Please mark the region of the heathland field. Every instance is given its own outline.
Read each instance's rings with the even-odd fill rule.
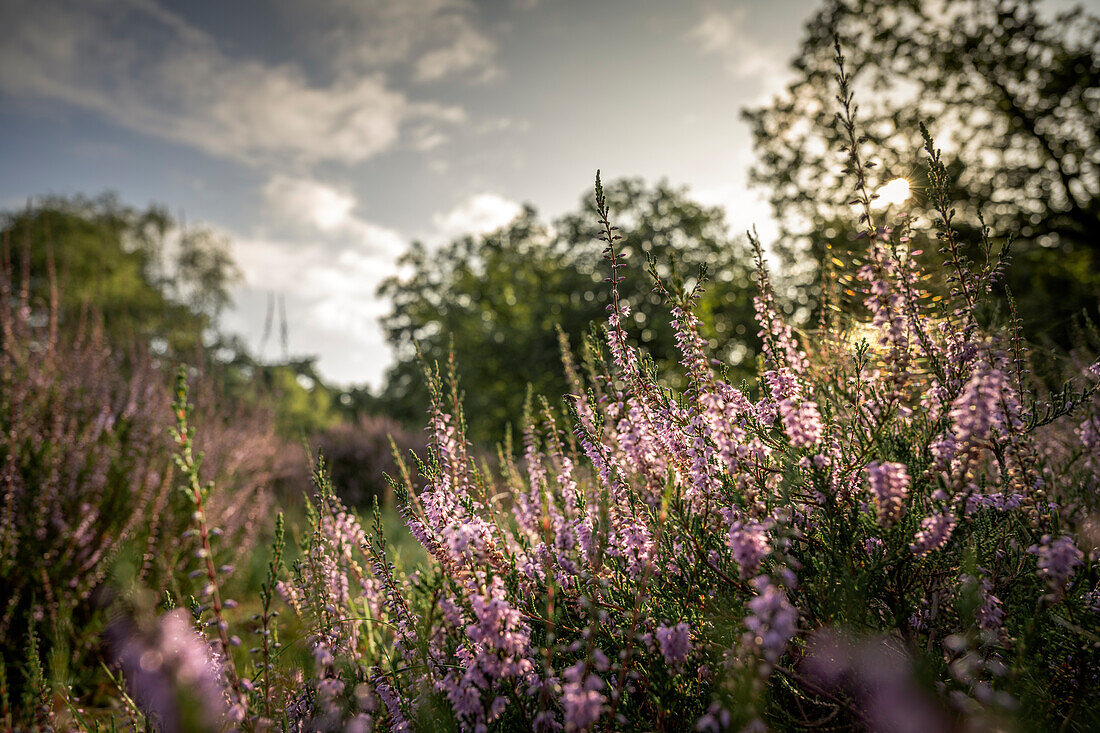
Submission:
[[[262,334],[230,328],[244,251],[216,228],[106,197],[43,197],[3,215],[0,264],[0,730],[317,731],[973,731],[1100,731],[1100,72],[1100,20],[1081,10],[1057,16],[1035,2],[827,2],[812,15],[782,93],[742,113],[755,143],[751,179],[767,192],[777,224],[774,242],[730,231],[723,208],[699,203],[690,188],[632,178],[595,182],[576,209],[548,221],[528,206],[497,227],[408,246],[375,293],[392,362],[379,386],[337,384],[314,357],[288,354],[288,331],[333,328],[269,293]],[[328,236],[362,236],[337,198]],[[469,9],[457,3],[446,31],[458,35]],[[441,83],[426,62],[415,68],[419,84]],[[410,115],[445,115],[426,101]]]

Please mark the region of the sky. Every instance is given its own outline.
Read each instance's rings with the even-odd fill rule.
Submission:
[[[392,358],[376,320],[389,307],[374,296],[379,281],[394,273],[398,256],[415,239],[435,246],[463,234],[489,231],[505,224],[529,202],[548,220],[577,207],[600,167],[606,180],[632,175],[686,186],[701,203],[722,205],[735,232],[757,225],[766,240],[775,227],[761,192],[746,187],[752,140],[739,112],[781,91],[814,3],[809,0],[662,2],[644,0],[0,0],[0,209],[16,209],[35,196],[115,193],[129,206],[163,205],[189,224],[203,224],[226,236],[242,276],[222,324],[258,351],[271,295],[285,297],[290,356],[316,355],[321,375],[337,383],[379,385]],[[270,341],[261,356],[279,357]]]

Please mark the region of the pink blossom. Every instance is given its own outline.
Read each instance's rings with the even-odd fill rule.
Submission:
[[[212,730],[222,727],[230,714],[231,693],[220,654],[195,628],[189,613],[182,609],[175,609],[160,616],[152,633],[145,634],[127,621],[118,621],[108,632],[116,659],[131,694],[147,716],[166,730],[181,729],[184,721],[199,710],[202,719]],[[235,708],[242,701],[233,701]]]
[[[589,669],[585,661],[580,661],[568,668],[563,672],[564,683],[562,687],[561,701],[566,724],[566,731],[585,731],[590,729],[603,713],[606,697],[599,692],[604,686],[603,680]]]
[[[915,555],[922,556],[943,548],[951,537],[957,521],[949,514],[935,514],[922,520],[921,526],[910,548]]]
[[[892,638],[859,638],[823,629],[814,634],[808,641],[803,672],[828,690],[842,690],[857,701],[865,718],[861,729],[902,733],[920,733],[952,730],[937,702],[928,697],[914,676],[911,662]]]
[[[785,399],[778,404],[780,414],[786,433],[795,447],[808,448],[815,445],[821,440],[824,430],[816,402],[809,400],[803,400]]]
[[[412,725],[405,715],[398,694],[379,673],[372,681],[387,710],[390,722],[389,730],[395,733],[403,733],[412,729]]]
[[[686,310],[679,305],[671,309],[672,320],[671,324],[675,333],[675,339],[681,353],[681,363],[684,367],[695,388],[700,389],[711,379],[704,352],[704,343],[698,331],[700,321],[690,309]]]
[[[1028,551],[1038,555],[1038,574],[1045,582],[1049,591],[1048,597],[1052,600],[1059,600],[1064,596],[1066,585],[1083,561],[1083,553],[1076,546],[1072,538],[1068,536],[1062,536],[1054,539],[1049,535],[1044,535],[1039,543],[1030,547]]]
[[[751,581],[759,594],[750,600],[747,605],[751,613],[743,622],[750,633],[749,640],[751,645],[757,648],[769,664],[776,664],[784,652],[789,641],[797,630],[798,612],[789,602],[784,592],[770,581],[767,576],[760,576]]]
[[[738,565],[743,578],[751,577],[759,568],[761,562],[771,550],[767,535],[767,528],[764,523],[756,522],[749,520],[736,520],[731,525],[728,536],[728,543],[734,558]]]
[[[910,479],[905,465],[900,463],[872,461],[867,467],[868,482],[871,491],[875,498],[878,511],[878,522],[884,526],[890,526],[902,516],[905,501],[910,483]]]
[[[954,423],[953,432],[958,444],[978,444],[984,442],[994,430],[999,429],[1004,423],[1004,412],[1001,402],[1006,399],[1007,380],[1003,372],[997,369],[977,369],[953,403],[950,414]]]
[[[896,359],[904,357],[908,350],[908,331],[906,318],[903,312],[905,303],[903,295],[895,289],[900,280],[897,264],[881,247],[877,245],[872,248],[870,255],[875,264],[867,264],[858,271],[859,278],[867,283],[867,296],[864,303],[872,315],[873,323],[879,334],[878,339],[879,345],[892,347]]]
[[[992,593],[992,583],[986,578],[982,578],[980,590],[981,603],[977,611],[979,625],[984,629],[996,629],[1001,627],[1005,616],[1000,599]]]
[[[680,623],[674,626],[659,625],[655,633],[662,654],[666,662],[670,667],[679,668],[684,662],[692,650],[692,644],[690,638],[690,626],[686,623]]]

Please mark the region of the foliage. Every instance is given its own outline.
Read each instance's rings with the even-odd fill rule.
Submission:
[[[135,664],[136,652],[115,657],[141,716],[182,726],[179,696],[154,694],[190,664],[198,669],[184,695],[198,696],[228,727],[327,730],[718,730],[780,728],[1091,730],[1100,723],[1096,625],[1100,624],[1100,543],[1094,533],[1100,436],[1100,362],[1074,366],[1062,390],[1046,394],[1030,379],[1031,357],[1016,322],[989,329],[974,315],[1003,276],[1001,262],[971,262],[954,229],[942,152],[927,138],[928,168],[938,219],[932,232],[901,216],[879,224],[864,181],[852,92],[841,66],[840,99],[867,253],[856,274],[864,306],[854,313],[828,311],[817,333],[798,339],[782,314],[758,243],[756,315],[764,351],[758,394],[737,389],[712,369],[695,311],[702,289],[652,275],[670,310],[683,389],[662,387],[655,366],[632,341],[630,311],[619,290],[621,236],[597,175],[596,207],[610,280],[603,355],[585,380],[566,357],[571,394],[565,419],[544,400],[529,401],[520,457],[502,449],[498,471],[479,459],[469,441],[454,368],[429,370],[429,446],[417,463],[420,487],[400,459],[392,481],[405,523],[429,559],[412,570],[396,561],[379,509],[369,529],[338,499],[323,461],[295,559],[285,566],[281,518],[259,607],[250,621],[225,615],[214,547],[200,510],[193,513],[204,587],[191,624],[177,611],[158,616],[159,631],[128,636],[162,663],[150,669]],[[185,393],[176,402],[182,466],[196,508],[216,492],[194,480]],[[934,239],[947,268],[925,273],[918,243]],[[237,629],[259,639],[246,656],[234,644]],[[272,613],[273,587],[291,614],[284,620]],[[942,280],[943,299],[929,297],[930,278]]]
[[[289,363],[261,366],[253,376],[255,382],[254,387],[262,394],[271,394],[274,398],[277,426],[281,434],[299,438],[304,435],[311,435],[332,427],[338,420],[333,394],[313,368],[312,364]]]
[[[229,288],[240,275],[229,254],[226,239],[203,227],[182,227],[158,206],[139,211],[123,206],[110,194],[91,200],[80,198],[43,198],[22,211],[3,214],[0,237],[14,253],[22,253],[22,271],[16,274],[16,288],[39,315],[53,309],[61,331],[76,329],[89,318],[100,322],[104,342],[123,349],[147,349],[166,362],[185,360],[203,370],[207,379],[223,391],[262,409],[273,409],[278,434],[296,441],[372,410],[373,404],[363,398],[363,390],[342,391],[324,382],[311,359],[288,359],[278,362],[262,362],[253,357],[238,339],[219,330],[218,317],[229,302]]]
[[[172,497],[172,482],[168,379],[147,349],[138,344],[127,350],[109,343],[103,323],[91,317],[77,330],[59,326],[60,312],[33,308],[25,292],[13,292],[10,262],[0,272],[0,539],[0,662],[11,696],[33,688],[41,674],[29,672],[44,666],[51,684],[87,686],[95,678],[103,647],[99,636],[110,613],[111,597],[121,582],[180,591],[186,587],[187,548],[180,538],[191,512]],[[207,458],[206,476],[220,476],[229,492],[215,498],[207,509],[232,540],[236,557],[247,557],[268,507],[268,486],[275,476],[283,448],[271,435],[271,418],[265,411],[236,406],[222,395],[202,389],[200,413],[207,428],[201,444]],[[26,657],[28,635],[35,635],[33,660]],[[51,708],[52,696],[46,695],[45,709]]]
[[[238,273],[227,253],[226,242],[205,228],[179,228],[165,210],[153,206],[142,212],[121,205],[112,196],[95,199],[43,198],[21,211],[4,213],[0,230],[5,246],[26,252],[22,283],[30,303],[43,310],[50,305],[50,277],[58,284],[56,309],[61,323],[78,324],[82,312],[92,310],[102,321],[105,334],[112,343],[126,344],[136,339],[154,345],[159,351],[193,358],[204,345],[204,336],[228,301],[228,290]]]
[[[409,432],[393,419],[379,416],[363,416],[356,422],[341,423],[317,435],[314,442],[317,452],[324,457],[330,479],[342,501],[352,507],[369,508],[376,498],[386,507],[393,506],[392,495],[386,477],[399,475],[394,454],[406,456],[412,451],[422,455],[427,445],[423,435]]]
[[[793,62],[795,78],[784,93],[743,115],[751,127],[758,156],[750,178],[769,190],[772,205],[785,230],[784,244],[794,256],[809,251],[823,268],[862,249],[848,238],[849,201],[839,196],[845,131],[835,120],[831,78],[834,35],[849,51],[848,65],[853,87],[861,93],[865,159],[878,163],[867,179],[872,190],[897,177],[909,179],[914,197],[905,210],[915,216],[932,216],[931,186],[917,157],[921,144],[917,124],[926,120],[952,157],[947,172],[950,200],[960,215],[956,225],[960,237],[972,246],[981,240],[982,218],[1002,245],[1011,233],[1018,264],[1008,275],[1028,333],[1066,347],[1072,345],[1072,318],[1086,308],[1095,319],[1100,298],[1100,170],[1095,141],[1100,139],[1100,19],[1078,8],[1058,15],[1032,0],[913,2],[905,0],[828,0],[808,23],[801,51]]]
[[[530,208],[502,230],[480,237],[465,237],[437,250],[416,243],[399,261],[408,274],[386,280],[378,293],[393,304],[382,324],[397,357],[378,403],[381,410],[407,422],[424,413],[429,401],[421,376],[420,360],[445,362],[452,349],[467,388],[471,435],[480,442],[498,437],[505,424],[520,425],[528,382],[539,394],[560,395],[568,388],[559,365],[559,341],[555,330],[559,327],[573,344],[582,344],[592,325],[603,320],[609,300],[598,258],[584,246],[594,235],[591,202],[547,227]],[[703,335],[720,355],[747,377],[757,348],[749,306],[749,253],[741,243],[727,234],[721,210],[697,205],[682,191],[663,184],[650,188],[635,180],[623,180],[609,186],[606,194],[631,227],[622,247],[625,263],[622,297],[631,306],[641,346],[660,364],[675,362],[674,331],[662,320],[660,298],[648,284],[647,257],[654,257],[663,271],[675,262],[684,273],[695,273],[705,264],[712,276],[699,304]]]
[[[153,727],[163,730],[747,730],[816,728],[887,730],[1096,730],[1100,725],[1100,538],[1100,361],[1077,353],[1061,364],[1066,380],[1054,391],[1031,376],[1041,359],[1023,337],[1018,316],[997,322],[984,306],[1003,285],[1007,266],[990,241],[968,246],[952,198],[952,162],[921,125],[929,217],[875,211],[852,85],[837,42],[840,130],[863,251],[858,269],[832,272],[823,291],[858,290],[858,308],[830,302],[813,332],[797,333],[783,312],[759,242],[752,241],[758,285],[752,303],[760,344],[758,380],[737,387],[711,359],[699,312],[707,293],[702,277],[682,280],[652,261],[646,286],[632,285],[623,250],[632,237],[612,222],[616,204],[597,173],[593,212],[608,274],[601,341],[590,341],[585,371],[564,351],[565,410],[530,394],[517,448],[505,439],[494,467],[473,447],[454,360],[425,366],[429,403],[428,448],[409,465],[396,450],[392,485],[404,525],[422,549],[419,562],[394,545],[395,528],[377,504],[369,527],[338,498],[324,458],[317,459],[304,525],[297,531],[277,515],[270,552],[252,558],[263,579],[237,603],[230,598],[241,546],[227,526],[242,515],[213,509],[238,501],[233,471],[219,484],[202,471],[213,455],[200,450],[186,371],[180,373],[172,402],[176,496],[185,525],[166,573],[127,584],[108,631],[110,703],[94,709],[87,702],[103,688],[74,686],[52,672],[65,637],[55,626],[49,650],[36,629],[50,607],[25,613],[21,664],[0,664],[0,714],[10,726]],[[676,364],[657,364],[633,337],[656,323],[634,319],[629,293],[651,289],[665,301]],[[32,546],[26,566],[41,576],[33,508],[29,514],[5,513],[0,534]],[[54,348],[53,318],[45,318],[39,335],[7,340],[27,353]],[[42,589],[75,587],[48,569]],[[71,519],[60,524],[62,542],[81,536]],[[29,325],[27,301],[6,298]],[[4,311],[5,339],[18,319]]]

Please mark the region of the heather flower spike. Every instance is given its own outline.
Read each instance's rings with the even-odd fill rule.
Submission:
[[[574,359],[564,330],[559,331],[567,395],[527,393],[524,421],[493,450],[468,436],[456,361],[423,365],[429,399],[423,450],[396,458],[391,500],[377,500],[368,514],[342,493],[324,456],[317,456],[302,509],[273,517],[265,554],[252,556],[243,530],[268,508],[246,487],[234,495],[188,394],[188,371],[180,371],[174,401],[161,386],[164,423],[151,428],[138,408],[154,379],[117,392],[66,382],[26,303],[0,267],[0,384],[0,586],[10,590],[0,602],[0,726],[15,730],[84,728],[116,714],[123,726],[169,730],[324,731],[509,731],[858,729],[887,730],[1084,729],[1100,716],[1096,633],[1100,620],[1096,539],[1100,372],[1094,355],[1073,355],[1072,375],[1062,386],[1027,375],[1033,359],[1016,322],[1000,325],[990,292],[1003,276],[1001,262],[973,265],[967,251],[992,251],[989,231],[969,231],[952,201],[955,168],[924,128],[928,181],[920,192],[937,217],[898,217],[870,192],[899,172],[881,172],[864,155],[854,84],[837,40],[839,131],[847,170],[838,192],[855,207],[859,250],[829,268],[829,313],[818,331],[785,300],[790,272],[773,272],[756,233],[758,370],[737,385],[709,342],[716,303],[701,272],[694,288],[652,263],[654,298],[666,300],[666,320],[636,319],[622,287],[624,257],[639,255],[636,239],[624,238],[598,172],[593,195],[606,277],[607,318]],[[102,649],[108,661],[95,696],[65,690],[69,659],[100,649],[86,634],[79,649],[57,642],[59,631],[99,612],[92,600],[112,605]],[[663,365],[646,349],[645,330],[666,327],[677,352]],[[118,453],[105,461],[53,450],[51,435]],[[129,441],[144,430],[175,453],[175,471],[167,473],[168,456]],[[122,476],[127,486],[107,502],[106,484]],[[85,390],[100,396],[107,409],[87,410]],[[691,236],[674,226],[645,236]],[[69,421],[58,400],[81,407]],[[111,709],[80,712],[108,697]],[[918,254],[937,242],[941,257]]]

